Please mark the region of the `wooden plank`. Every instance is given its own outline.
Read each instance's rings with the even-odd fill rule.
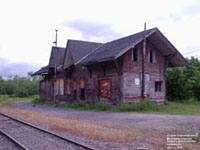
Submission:
[[[111,99],[111,80],[109,79],[103,79],[99,81],[100,91],[100,98],[104,99],[108,101],[112,100]]]

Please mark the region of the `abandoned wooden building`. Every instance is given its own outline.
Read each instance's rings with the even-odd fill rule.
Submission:
[[[116,101],[129,102],[134,102],[138,101],[142,98],[147,98],[157,102],[164,102],[166,98],[165,73],[167,67],[181,67],[187,64],[187,62],[179,52],[157,28],[147,30],[125,37],[106,43],[99,43],[74,40],[68,40],[66,48],[52,47],[51,54],[48,65],[35,72],[33,75],[42,75],[43,79],[40,83],[40,96],[46,100],[52,100],[64,103],[78,101],[93,101],[102,100],[111,103],[116,103]]]

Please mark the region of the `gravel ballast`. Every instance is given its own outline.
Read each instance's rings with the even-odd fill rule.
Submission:
[[[83,148],[77,146],[52,135],[43,132],[39,130],[15,121],[7,118],[3,116],[0,116],[0,123],[1,121],[0,127],[3,131],[7,133],[18,141],[23,145],[30,150],[51,150],[49,149],[56,150],[82,150]]]
[[[23,150],[15,144],[8,138],[5,136],[1,134],[0,135],[0,150]]]

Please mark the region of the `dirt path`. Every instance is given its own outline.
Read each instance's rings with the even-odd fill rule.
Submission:
[[[144,129],[151,130],[158,130],[162,132],[167,133],[169,134],[174,132],[189,133],[193,133],[200,132],[200,115],[168,115],[152,114],[130,113],[125,112],[121,113],[107,112],[83,111],[79,110],[65,109],[48,106],[40,105],[36,105],[34,108],[32,104],[25,102],[19,102],[13,105],[14,108],[18,108],[36,111],[38,112],[42,112],[55,114],[64,116],[77,119],[91,120],[96,122],[110,124],[123,127]]]

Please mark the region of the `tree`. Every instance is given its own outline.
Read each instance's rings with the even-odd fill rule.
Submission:
[[[30,76],[30,74],[29,73],[27,77],[21,77],[16,75],[9,78],[10,79],[4,80],[1,76],[0,79],[0,94],[15,95],[13,96],[22,97],[29,96],[38,94],[39,92],[39,83],[41,79],[41,78],[34,78]]]
[[[188,59],[189,65],[183,68],[170,68],[167,70],[166,79],[167,96],[168,100],[187,100],[193,98],[191,99],[196,99],[200,100],[200,62],[198,58],[190,57],[192,58]]]

